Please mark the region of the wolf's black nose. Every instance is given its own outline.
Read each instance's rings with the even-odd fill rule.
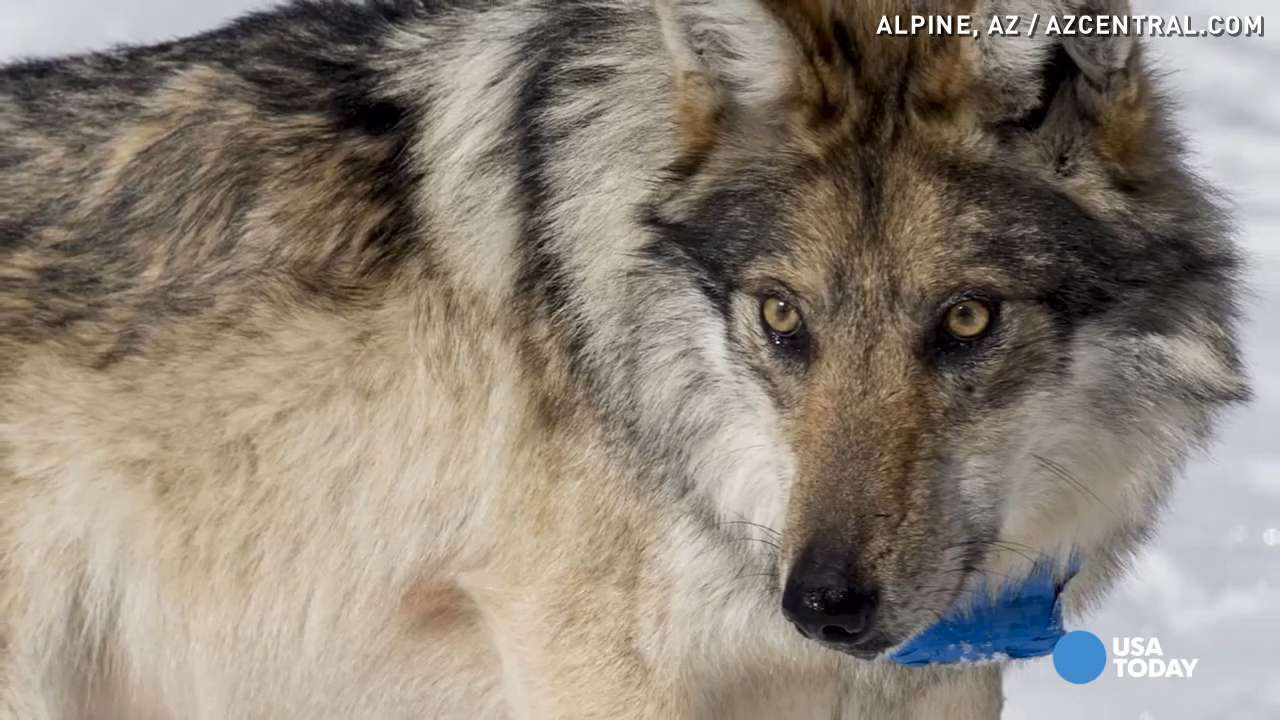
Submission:
[[[805,553],[792,570],[783,594],[782,603],[784,614],[804,634],[810,638],[843,647],[855,645],[868,634],[872,626],[878,601],[878,592],[873,588],[855,583],[849,574],[813,561],[811,554]]]

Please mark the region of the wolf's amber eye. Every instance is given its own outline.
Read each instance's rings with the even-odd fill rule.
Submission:
[[[960,340],[974,340],[985,334],[991,325],[992,313],[990,307],[982,302],[974,300],[966,300],[951,307],[946,315],[945,326],[948,333]]]
[[[799,310],[791,303],[776,297],[769,297],[764,300],[762,307],[762,316],[765,323],[770,330],[777,335],[785,337],[794,335],[799,331],[803,323]]]

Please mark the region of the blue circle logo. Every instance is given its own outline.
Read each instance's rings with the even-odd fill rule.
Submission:
[[[1104,671],[1107,659],[1105,644],[1095,635],[1086,631],[1072,631],[1060,638],[1055,645],[1053,653],[1053,662],[1055,669],[1064,680],[1077,685],[1087,684],[1097,679]]]

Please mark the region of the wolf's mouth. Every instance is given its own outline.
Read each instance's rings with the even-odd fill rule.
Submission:
[[[821,643],[826,647],[862,660],[873,660],[881,656],[896,644],[892,640],[881,633],[873,631],[869,634],[860,638],[851,644]]]
[[[872,660],[882,655],[896,644],[893,640],[877,630],[873,629],[863,634],[854,635],[836,631],[829,631],[819,635],[815,635],[798,624],[792,624],[802,636],[816,642],[829,649],[864,660]]]

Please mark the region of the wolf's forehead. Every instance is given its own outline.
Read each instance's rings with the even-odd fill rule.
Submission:
[[[940,287],[961,283],[998,284],[1008,272],[991,248],[991,237],[1000,232],[997,208],[970,192],[935,160],[915,154],[895,154],[891,152],[869,160],[852,155],[812,176],[808,185],[785,208],[791,263],[803,267],[806,276],[819,277],[824,288],[863,288],[888,293],[928,293]]]

